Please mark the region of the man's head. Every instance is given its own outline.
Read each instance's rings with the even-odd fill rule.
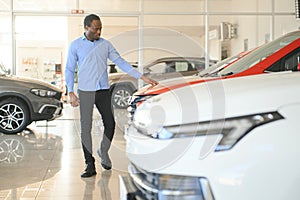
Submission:
[[[86,16],[84,20],[85,36],[86,36],[88,40],[92,41],[97,40],[99,39],[101,35],[102,25],[100,18],[100,17],[94,14],[89,14],[91,15]]]

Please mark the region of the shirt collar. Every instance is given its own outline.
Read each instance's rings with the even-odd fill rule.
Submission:
[[[82,34],[81,39],[83,40],[85,40],[90,41],[86,38],[85,34]],[[103,39],[101,37],[97,40],[94,41],[99,41]]]
[[[85,35],[84,33],[81,37],[82,40],[88,40]]]

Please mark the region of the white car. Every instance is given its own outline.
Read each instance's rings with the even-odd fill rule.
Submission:
[[[134,115],[133,125],[129,127],[126,134],[127,146],[127,155],[130,161],[129,170],[129,176],[120,176],[120,199],[127,199],[134,198],[138,199],[223,200],[299,200],[300,192],[298,188],[300,184],[300,122],[300,72],[282,72],[276,73],[241,77],[187,86],[167,92],[149,99],[138,107]]]

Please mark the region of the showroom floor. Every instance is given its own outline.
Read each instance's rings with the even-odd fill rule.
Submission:
[[[47,200],[51,199],[60,200],[88,200],[92,199],[103,200],[114,200],[119,199],[119,181],[118,176],[127,173],[127,167],[128,161],[125,155],[125,141],[123,135],[124,126],[127,122],[127,111],[115,109],[115,118],[117,123],[115,137],[110,152],[113,165],[113,169],[109,171],[102,169],[98,158],[95,154],[96,161],[97,175],[93,177],[82,179],[80,175],[85,166],[81,146],[80,139],[79,108],[73,108],[69,105],[65,105],[62,117],[48,123],[44,121],[31,124],[28,130],[16,135],[4,135],[0,133],[0,200],[29,200],[33,199],[42,200]],[[102,132],[103,128],[101,118],[95,109],[94,115],[93,128],[92,132],[94,144],[93,149],[95,153],[102,137]]]

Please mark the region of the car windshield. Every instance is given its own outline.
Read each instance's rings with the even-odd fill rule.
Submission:
[[[220,71],[217,76],[225,76],[235,74],[245,70],[251,67],[260,62],[269,56],[285,46],[289,44],[300,37],[300,31],[296,31],[285,35],[277,39],[258,48],[251,52],[246,56],[238,60],[234,63]]]
[[[212,76],[224,68],[224,67],[238,59],[240,56],[241,58],[241,54],[240,54],[233,56],[225,59],[206,69],[201,71],[195,75],[202,77]]]

